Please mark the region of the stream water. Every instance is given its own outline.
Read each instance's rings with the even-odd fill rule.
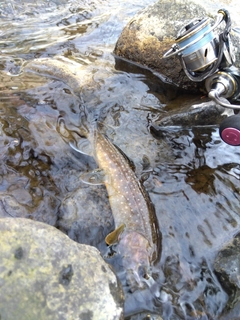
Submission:
[[[24,72],[24,66],[36,58],[64,57],[78,63],[82,69],[81,99],[87,107],[95,109],[98,117],[102,117],[109,138],[126,153],[136,166],[136,174],[145,181],[144,185],[154,203],[163,238],[161,262],[153,269],[158,287],[153,295],[149,290],[130,292],[125,288],[125,319],[187,319],[218,319],[227,302],[228,298],[214,274],[212,266],[217,252],[239,231],[240,213],[239,203],[240,197],[239,181],[240,177],[239,157],[240,149],[224,144],[219,138],[217,125],[171,129],[163,138],[150,133],[149,125],[160,114],[166,114],[191,100],[200,98],[186,95],[179,97],[172,88],[150,72],[127,63],[123,70],[112,54],[116,42],[123,28],[134,14],[154,1],[150,0],[112,1],[107,0],[87,1],[38,1],[11,1],[0,1],[0,78],[0,217],[24,217],[44,222],[57,227],[76,241],[97,246],[103,255],[106,250],[104,239],[114,226],[105,186],[90,186],[82,183],[79,178],[80,173],[96,167],[95,161],[87,156],[75,154],[69,147],[67,141],[72,132],[77,131],[80,124],[79,100],[63,81]],[[110,262],[118,273],[118,260],[113,258]]]

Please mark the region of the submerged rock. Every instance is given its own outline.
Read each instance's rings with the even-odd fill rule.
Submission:
[[[179,131],[179,127],[183,128],[197,126],[205,126],[219,124],[226,118],[229,112],[230,115],[231,111],[226,111],[224,107],[217,105],[212,101],[208,101],[200,104],[189,107],[184,107],[179,110],[178,109],[178,113],[171,112],[166,116],[160,115],[153,122],[150,126],[150,130],[152,134],[158,137],[163,137],[167,135],[172,133],[172,130]],[[169,126],[171,128],[165,128]]]
[[[232,309],[235,304],[239,303],[240,287],[240,233],[225,246],[218,254],[215,260],[214,267],[215,272],[218,277],[221,284],[224,289],[229,295],[229,299],[227,309]]]
[[[59,229],[68,234],[69,237],[79,243],[92,245],[101,250],[101,245],[103,245],[103,252],[107,250],[107,247],[104,240],[107,234],[111,232],[114,228],[114,223],[111,209],[109,204],[106,190],[104,186],[95,186],[95,188],[90,188],[82,187],[78,188],[72,192],[70,192],[65,196],[59,209],[59,216],[57,226]]]
[[[208,16],[215,19],[218,10],[223,8],[229,10],[233,25],[238,24],[238,17],[239,11],[237,1],[233,0],[228,1],[228,5],[223,1],[205,1],[201,3],[197,0],[178,0],[174,1],[164,0],[159,0],[154,5],[150,5],[130,20],[122,32],[116,44],[114,52],[117,56],[130,60],[156,71],[165,76],[166,80],[170,79],[174,83],[178,86],[193,91],[197,91],[204,88],[203,84],[190,81],[186,76],[182,69],[179,59],[175,56],[163,60],[163,54],[168,51],[175,42],[179,30],[183,27],[190,21],[195,18],[202,18]],[[233,44],[236,50],[236,59],[239,63],[239,37],[234,33],[232,36]]]
[[[86,245],[81,245],[71,240],[57,229],[42,223],[20,218],[5,218],[0,220],[0,239],[1,243],[0,264],[0,316],[1,320],[52,319],[94,319],[99,320],[122,319],[122,312],[123,296],[116,277],[110,268],[104,261],[96,248]]]

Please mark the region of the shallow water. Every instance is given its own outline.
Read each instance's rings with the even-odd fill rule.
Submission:
[[[135,164],[137,177],[145,179],[144,184],[155,206],[163,238],[161,262],[154,268],[157,286],[152,293],[147,291],[126,292],[126,316],[136,319],[157,319],[160,315],[165,319],[217,319],[228,300],[212,270],[212,263],[219,249],[239,231],[240,168],[239,163],[240,149],[224,144],[219,138],[217,126],[179,128],[168,128],[163,138],[150,133],[149,126],[159,113],[168,115],[169,109],[178,108],[178,104],[191,102],[194,98],[187,95],[180,99],[172,88],[150,72],[128,64],[123,69],[112,54],[115,44],[124,26],[133,15],[152,1],[135,1],[81,1],[43,1],[39,4],[21,1],[0,2],[1,27],[0,52],[1,57],[0,72],[1,77],[0,94],[0,216],[24,217],[45,222],[57,227],[77,241],[97,246],[103,254],[107,251],[103,240],[114,224],[105,188],[101,186],[92,187],[82,183],[79,178],[80,173],[97,167],[94,161],[87,156],[75,154],[67,143],[81,125],[81,105],[94,109],[96,114],[104,123],[105,130],[112,141],[122,149]],[[71,88],[61,81],[23,72],[25,66],[35,58],[54,57],[55,55],[67,57],[82,67],[81,99],[71,93]],[[118,259],[114,258],[110,262],[118,272]]]

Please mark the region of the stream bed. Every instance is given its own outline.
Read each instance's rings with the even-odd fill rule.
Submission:
[[[177,113],[182,104],[194,101],[200,103],[200,97],[185,94],[180,95],[171,85],[163,83],[160,78],[149,71],[125,62],[124,69],[112,53],[116,42],[124,26],[137,12],[153,2],[148,0],[115,1],[68,1],[58,0],[36,3],[29,1],[2,1],[0,5],[0,60],[0,217],[23,217],[43,222],[57,227],[76,241],[96,246],[102,254],[106,253],[105,237],[115,227],[105,187],[85,185],[79,178],[81,173],[97,168],[94,160],[90,157],[75,153],[69,146],[69,139],[81,126],[81,105],[91,108],[102,122],[107,135],[134,163],[137,175],[142,181],[154,204],[162,236],[162,249],[161,260],[153,269],[158,287],[152,290],[130,292],[122,279],[126,299],[125,306],[125,316],[127,320],[162,319],[218,319],[228,300],[228,295],[222,288],[213,271],[213,262],[219,250],[239,232],[240,214],[240,167],[239,163],[240,149],[225,144],[219,137],[217,125],[166,128],[165,136],[154,135],[150,129],[151,123],[161,114],[167,114],[174,109]],[[69,87],[62,80],[23,71],[25,66],[35,59],[56,57],[69,59],[81,67],[82,75],[81,97],[74,95]],[[121,274],[117,258],[113,257],[110,262],[121,280]]]

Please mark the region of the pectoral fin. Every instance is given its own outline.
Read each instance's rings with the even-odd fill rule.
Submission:
[[[70,147],[77,152],[85,155],[92,156],[93,156],[93,152],[92,147],[90,143],[87,139],[82,139],[82,140],[78,142],[78,146],[77,147],[71,142],[69,142]]]
[[[115,244],[119,241],[119,237],[124,230],[125,226],[125,224],[121,224],[119,227],[107,235],[105,239],[106,244],[110,246],[110,245],[114,245]]]
[[[90,172],[85,173],[80,176],[80,179],[85,183],[92,185],[101,185],[105,183],[106,183],[107,178],[104,172],[105,171],[101,169],[97,169]]]

